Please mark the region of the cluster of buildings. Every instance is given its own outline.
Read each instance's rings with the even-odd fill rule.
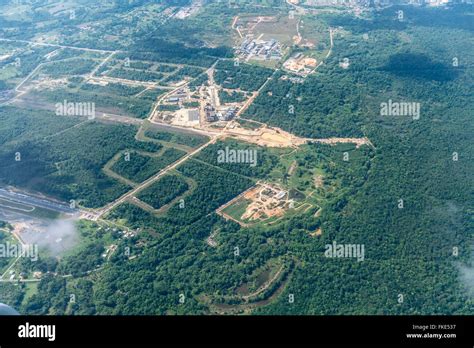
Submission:
[[[284,80],[282,81],[288,80],[293,83],[304,83],[304,81],[305,81],[303,77],[298,77],[292,76],[284,75],[280,77],[280,80]]]
[[[267,40],[269,41],[247,38],[242,42],[242,43],[236,53],[243,58],[249,60],[247,59],[254,58],[264,60],[280,60],[282,57],[282,53],[281,44],[274,39]]]
[[[313,58],[304,56],[302,53],[297,53],[289,58],[283,65],[285,69],[301,76],[305,76],[312,72],[316,68],[317,64],[317,60]]]
[[[253,201],[248,205],[246,210],[241,217],[242,220],[265,220],[269,218],[283,216],[288,209],[294,207],[294,201],[289,199],[289,192],[278,187],[261,183],[260,185],[248,191],[248,193],[244,195],[245,198]]]
[[[260,198],[265,202],[269,200],[267,199],[275,199],[276,201],[280,201],[284,199],[288,195],[288,191],[283,190],[279,188],[270,186],[269,185],[265,185],[263,189],[262,189],[260,193]]]
[[[167,98],[166,102],[172,104],[177,104],[183,100],[188,99],[189,95],[187,90],[183,87],[183,88],[178,89],[175,93]]]
[[[184,126],[193,126],[199,124],[200,119],[200,115],[198,107],[183,107],[183,103],[192,101],[189,89],[183,87],[174,92],[174,93],[166,98],[164,105],[175,106],[179,108],[174,111],[165,111],[163,115],[164,120],[170,120],[174,124]]]
[[[139,230],[120,230],[116,228],[106,227],[105,228],[101,226],[97,229],[98,232],[102,231],[109,232],[117,233],[120,237],[127,238],[131,238],[136,236]]]
[[[108,259],[115,251],[117,249],[117,245],[115,244],[111,244],[105,248],[105,252],[101,255],[103,258],[107,258]]]
[[[227,107],[223,107],[216,110],[216,108],[210,104],[208,102],[204,108],[205,115],[206,119],[207,122],[228,121],[232,120],[236,115],[238,111],[238,107],[233,106]]]

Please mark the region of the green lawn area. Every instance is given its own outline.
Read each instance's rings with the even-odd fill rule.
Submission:
[[[240,217],[245,213],[246,209],[251,202],[251,201],[244,198],[241,198],[236,202],[222,210],[224,211],[223,212],[234,218],[239,221],[244,221]]]

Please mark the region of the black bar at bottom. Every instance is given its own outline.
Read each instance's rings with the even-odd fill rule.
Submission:
[[[338,344],[343,345],[375,344],[408,345],[418,346],[423,345],[431,346],[438,345],[474,347],[474,316],[306,316],[169,316],[165,317],[137,316],[86,316],[71,317],[43,316],[12,316],[0,318],[0,347],[5,348],[12,346],[27,346],[39,343],[43,346],[68,345],[124,345],[138,346],[150,343],[157,344],[189,344],[195,346],[201,344],[216,344],[220,345],[241,344],[282,344],[292,346],[299,344],[324,345]],[[43,338],[19,337],[20,331],[28,336],[43,334]],[[55,325],[54,341],[51,332],[51,328],[43,325]]]

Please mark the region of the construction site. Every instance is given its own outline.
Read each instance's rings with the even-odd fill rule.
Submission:
[[[262,125],[258,128],[253,130],[242,128],[240,124],[236,121],[234,121],[229,123],[225,130],[225,135],[250,143],[252,143],[260,146],[286,148],[291,147],[295,148],[308,142],[306,139],[298,137],[290,133],[275,127],[269,127],[265,125]]]
[[[285,69],[293,73],[304,77],[313,72],[317,65],[317,60],[314,58],[304,56],[302,53],[297,53],[290,58],[282,65]]]
[[[233,220],[243,226],[247,226],[252,223],[262,222],[272,218],[279,218],[285,215],[288,210],[294,208],[295,201],[289,198],[289,192],[275,184],[261,183],[257,183],[255,186],[247,190],[217,210],[216,213],[227,219]]]
[[[195,89],[192,89],[186,85],[177,88],[164,96],[160,99],[151,115],[151,120],[157,122],[165,123],[170,125],[200,129],[205,129],[212,125],[215,130],[216,126],[225,127],[229,121],[235,118],[243,103],[221,103],[219,93],[223,88],[215,83],[213,76],[215,70],[211,69],[207,72],[209,80],[209,85],[202,85]]]

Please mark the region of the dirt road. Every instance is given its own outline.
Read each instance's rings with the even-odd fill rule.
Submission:
[[[208,146],[216,142],[219,137],[215,135],[210,141],[193,151],[189,153],[176,162],[166,167],[159,172],[157,174],[146,180],[135,188],[124,195],[118,199],[97,211],[97,218],[99,218],[106,214],[116,207],[124,202],[145,188],[151,185],[171,170],[176,168],[187,160],[201,151]]]

